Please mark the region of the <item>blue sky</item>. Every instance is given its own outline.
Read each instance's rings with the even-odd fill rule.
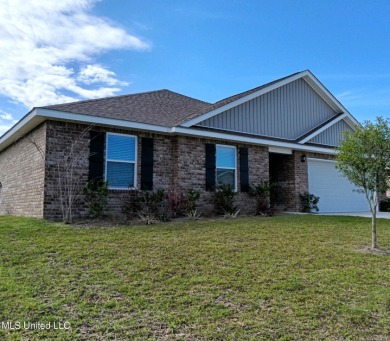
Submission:
[[[2,60],[0,67],[0,135],[33,107],[81,99],[94,98],[161,89],[165,88],[206,101],[213,102],[295,72],[310,69],[359,121],[373,120],[379,115],[390,118],[390,1],[315,1],[238,1],[230,0],[172,1],[74,0],[52,1],[0,0],[0,40],[2,44]]]

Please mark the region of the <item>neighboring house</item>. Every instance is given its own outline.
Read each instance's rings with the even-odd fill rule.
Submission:
[[[111,188],[109,198],[111,213],[120,212],[123,202],[133,189],[148,190],[176,188],[179,192],[193,188],[201,191],[200,210],[206,214],[212,210],[211,197],[216,185],[221,182],[233,185],[237,192],[237,202],[243,214],[255,211],[255,201],[246,194],[250,185],[265,180],[277,181],[279,185],[279,196],[272,203],[283,210],[297,211],[301,210],[300,193],[308,191],[320,197],[319,207],[322,212],[363,211],[368,209],[365,198],[353,190],[353,186],[335,170],[335,146],[339,145],[345,130],[353,131],[357,121],[310,71],[303,71],[211,104],[166,90],[157,91],[34,108],[11,129],[0,138],[0,214],[30,216],[57,219],[61,217],[56,186],[58,175],[58,161],[68,156],[70,144],[78,138],[77,147],[82,154],[91,156],[79,160],[76,173],[84,184],[95,178],[108,179]],[[78,215],[87,215],[87,207],[81,202],[76,209]],[[90,126],[89,134],[81,134]]]

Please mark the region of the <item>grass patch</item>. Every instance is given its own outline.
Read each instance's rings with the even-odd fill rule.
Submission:
[[[241,218],[233,220],[204,220],[193,222],[178,222],[149,226],[83,228],[31,219],[8,217],[0,217],[0,339],[43,339],[70,340],[74,339],[191,340],[203,339],[294,340],[342,339],[361,340],[385,340],[390,338],[390,256],[367,254],[358,251],[370,244],[370,220],[366,218],[319,216],[304,215],[267,218]],[[1,321],[25,321],[47,323],[70,322],[70,330],[23,330],[1,330]],[[390,250],[390,220],[378,219],[378,235],[380,246]]]

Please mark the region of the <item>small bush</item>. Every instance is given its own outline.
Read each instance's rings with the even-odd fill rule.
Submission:
[[[272,216],[275,214],[275,210],[271,206],[270,201],[271,191],[276,185],[275,183],[271,183],[268,181],[262,181],[256,184],[252,184],[249,189],[249,196],[255,197],[256,201],[256,215],[265,215]]]
[[[186,193],[179,193],[173,189],[168,190],[168,204],[173,217],[183,216],[187,215],[188,212],[196,210],[196,204],[200,196],[200,192],[193,189],[188,190]]]
[[[235,219],[237,218],[240,211],[239,208],[236,212],[232,213],[225,213],[223,216],[224,219]]]
[[[237,211],[237,207],[235,204],[235,199],[236,193],[232,185],[220,184],[214,193],[213,200],[214,205],[215,213],[219,215],[231,214],[235,214]]]
[[[319,210],[318,205],[317,205],[320,199],[320,197],[313,195],[315,194],[310,194],[309,192],[305,192],[302,194],[300,194],[300,196],[302,207],[302,211],[305,212],[309,213],[313,211],[311,210],[315,210],[317,213]]]
[[[153,213],[138,213],[138,216],[141,222],[147,225],[157,224],[159,221]]]
[[[167,220],[163,218],[166,214],[165,204],[166,194],[163,189],[160,189],[156,191],[129,191],[129,196],[127,200],[123,203],[122,211],[126,214],[127,218],[132,218],[143,216],[151,216],[161,218],[160,220]]]
[[[198,191],[194,189],[191,189],[187,191],[186,195],[188,204],[187,207],[187,212],[196,210],[196,205],[200,197],[200,191]]]
[[[107,201],[109,192],[108,185],[108,181],[98,180],[93,180],[95,181],[90,181],[84,189],[85,200],[89,207],[91,216],[95,218],[101,218],[107,206]]]
[[[186,213],[186,216],[191,220],[199,220],[201,216],[201,214],[196,210],[198,209],[193,209],[195,210],[191,210]]]
[[[158,216],[159,211],[166,197],[166,195],[165,190],[161,189],[156,190],[158,191],[144,191],[138,192],[138,194],[135,200],[136,200],[136,206],[140,206],[140,213],[157,215]]]

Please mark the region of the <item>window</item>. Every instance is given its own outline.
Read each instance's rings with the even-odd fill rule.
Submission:
[[[136,168],[137,146],[137,138],[134,136],[120,134],[108,133],[106,143],[106,179],[111,189],[126,189],[136,187],[136,174],[137,166]]]
[[[216,182],[217,186],[221,184],[231,185],[236,190],[237,186],[236,185],[236,148],[232,146],[216,145]]]

